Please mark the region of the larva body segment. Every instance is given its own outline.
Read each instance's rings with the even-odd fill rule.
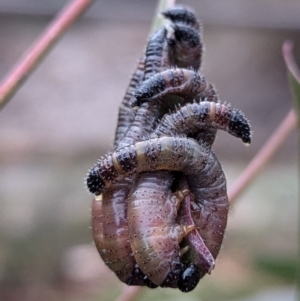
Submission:
[[[206,81],[203,75],[195,71],[190,69],[176,68],[170,68],[154,75],[148,79],[144,81],[137,89],[135,93],[136,100],[132,104],[132,106],[140,105],[141,103],[153,100],[161,99],[169,95],[177,95],[189,100],[190,101],[196,96],[200,94],[205,95],[206,92],[211,90],[212,87],[210,83]]]
[[[146,59],[145,63],[145,67],[144,80],[148,78],[157,72],[161,71],[161,68],[164,67],[169,66],[170,60],[167,41],[167,36],[168,32],[166,28],[164,27],[159,30],[153,34],[148,43],[145,54]]]
[[[118,119],[117,126],[115,133],[115,138],[114,145],[116,148],[123,137],[124,137],[133,120],[134,120],[136,111],[132,108],[131,103],[134,97],[134,92],[139,84],[140,84],[144,77],[145,59],[146,59],[144,55],[140,60],[138,64],[137,68],[132,77],[122,102],[119,109]]]
[[[105,264],[113,271],[122,282],[133,285],[144,285],[144,274],[135,268],[135,261],[131,251],[130,245],[128,242],[128,229],[126,213],[127,211],[127,205],[126,198],[129,192],[130,187],[127,182],[118,185],[118,190],[108,189],[104,194],[102,200],[94,199],[92,206],[92,232],[96,247]]]
[[[171,191],[171,186],[174,179],[168,171],[162,171],[161,172],[141,173],[132,188],[130,199],[128,203],[128,221],[131,247],[138,265],[145,275],[155,284],[170,287],[177,287],[177,283],[182,272],[182,266],[180,260],[180,250],[179,243],[188,232],[194,229],[195,225],[180,225],[176,223],[177,211],[180,200]]]
[[[193,136],[199,133],[199,131],[208,128],[212,128],[226,131],[230,134],[241,139],[246,144],[251,144],[251,132],[250,125],[244,114],[228,105],[224,104],[206,101],[203,101],[199,103],[186,104],[185,106],[181,107],[173,113],[164,115],[162,119],[154,131],[154,135],[161,136],[171,136],[184,134],[188,136]]]
[[[198,231],[204,242],[215,259],[220,251],[226,227],[229,205],[226,189],[226,180],[219,161],[215,158],[210,157],[208,163],[201,172],[207,176],[196,179],[194,177],[188,176],[188,180],[190,185],[191,190],[195,196],[195,200],[192,203],[192,216]]]
[[[87,179],[87,185],[91,193],[100,194],[112,185],[116,179],[120,179],[124,178],[131,173],[137,173],[145,171],[155,171],[159,170],[180,171],[188,175],[193,174],[198,174],[204,167],[208,158],[212,153],[207,147],[200,145],[193,139],[172,137],[161,137],[138,142],[134,144],[118,149],[112,153],[99,160],[95,166],[91,169]]]

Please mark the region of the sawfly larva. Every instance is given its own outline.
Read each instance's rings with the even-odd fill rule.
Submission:
[[[205,93],[210,92],[213,86],[208,82],[206,80],[202,74],[191,69],[177,68],[170,68],[154,75],[142,82],[135,92],[136,100],[132,102],[132,106],[139,106],[141,103],[153,100],[162,99],[169,95],[177,95],[189,100],[190,102],[195,96],[199,95],[203,95],[205,98]]]
[[[134,93],[138,85],[140,84],[144,77],[145,57],[143,57],[139,62],[136,70],[133,74],[126,92],[122,102],[119,109],[118,120],[116,129],[115,134],[114,146],[117,147],[122,139],[125,135],[133,120],[134,120],[136,111],[132,108],[131,103],[134,97]]]
[[[128,242],[128,226],[126,213],[127,211],[127,204],[126,200],[130,187],[124,180],[123,183],[118,185],[118,190],[109,190],[105,193],[105,197],[100,199],[94,199],[92,206],[92,232],[96,247],[101,257],[105,263],[117,276],[121,281],[130,285],[144,285],[144,274],[136,267],[136,263],[132,254],[130,246]]]
[[[145,171],[156,171],[160,170],[179,171],[187,175],[198,173],[196,179],[200,173],[204,178],[201,172],[206,164],[209,156],[214,156],[212,152],[205,146],[199,145],[194,139],[173,137],[160,137],[139,142],[120,148],[98,160],[97,164],[90,170],[87,179],[87,186],[90,192],[96,195],[99,195],[113,184],[117,179],[119,180],[133,173],[135,174]]]
[[[219,130],[223,130],[236,137],[241,138],[243,142],[247,145],[251,143],[251,131],[249,122],[241,111],[234,109],[229,105],[207,101],[203,101],[199,103],[186,104],[186,105],[176,110],[176,112],[164,115],[162,119],[154,131],[154,135],[163,136],[171,136],[184,134],[188,136],[195,135],[201,130],[207,128],[215,128]]]
[[[201,275],[211,271],[214,267],[214,259],[198,234],[194,233],[190,242],[192,243],[198,257],[192,262],[181,262],[181,256],[189,249],[189,245],[181,249],[179,244],[185,236],[192,232],[197,232],[193,220],[185,217],[190,215],[189,203],[183,206],[181,203],[189,202],[185,198],[189,191],[187,188],[173,193],[171,189],[174,179],[171,173],[167,171],[162,171],[158,172],[147,172],[141,173],[131,189],[131,194],[128,204],[128,221],[131,247],[138,265],[145,275],[154,283],[163,287],[169,287],[178,288],[183,291],[190,291],[195,287],[199,280]],[[179,224],[176,222],[177,212],[180,205],[184,208],[180,210],[182,216]],[[187,268],[191,277],[191,267],[194,270],[192,279],[185,277]],[[201,271],[197,265],[201,265]]]

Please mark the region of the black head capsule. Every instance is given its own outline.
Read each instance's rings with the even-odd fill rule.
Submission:
[[[185,270],[182,274],[177,284],[178,285],[178,289],[183,292],[189,292],[193,290],[197,285],[202,277],[203,277],[203,273],[200,272],[199,269],[196,264],[191,263]]]
[[[86,181],[87,187],[92,194],[99,195],[102,193],[105,186],[105,185],[104,181],[100,178],[98,172],[99,168],[96,166],[94,166],[89,172],[88,176]]]
[[[241,138],[243,142],[248,146],[251,142],[251,130],[249,122],[243,114],[239,111],[234,110],[232,113],[232,116],[228,126],[229,130],[229,133],[237,137]]]
[[[169,273],[166,278],[160,286],[163,287],[176,287],[179,279],[180,279],[180,276],[185,269],[187,264],[181,263],[174,265]]]
[[[155,99],[155,95],[160,95],[160,93],[166,89],[165,79],[163,77],[160,73],[158,73],[146,80],[137,88],[134,94],[135,98],[132,102],[131,104],[133,107],[136,106],[140,106],[143,101],[148,100]]]
[[[195,29],[199,29],[199,24],[196,17],[194,13],[191,9],[181,5],[177,5],[175,6],[162,12],[162,15],[166,18],[170,20],[174,23],[183,23],[195,28]]]

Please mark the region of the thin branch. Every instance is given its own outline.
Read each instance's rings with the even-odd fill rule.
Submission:
[[[11,70],[0,85],[0,109],[2,109],[20,87],[24,81],[31,73],[65,31],[72,25],[75,20],[79,18],[94,1],[95,0],[74,0],[66,5],[57,16],[49,25],[46,29]]]
[[[229,198],[231,204],[235,202],[240,195],[250,184],[265,166],[276,152],[279,150],[280,146],[282,146],[285,140],[291,132],[296,126],[297,121],[297,117],[294,109],[291,109],[283,120],[271,136],[256,155],[243,172],[234,183],[230,189],[228,194]]]
[[[136,299],[142,292],[144,287],[140,286],[125,286],[124,284],[124,288],[122,292],[118,298],[117,297],[116,301],[132,301],[136,300]]]
[[[293,55],[293,42],[288,40],[284,42],[282,48],[283,57],[287,66],[288,69],[292,74],[299,84],[300,84],[300,71]]]

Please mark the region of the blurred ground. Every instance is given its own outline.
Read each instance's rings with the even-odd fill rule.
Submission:
[[[84,190],[83,178],[96,159],[110,148],[115,127],[118,107],[137,59],[143,49],[150,25],[154,2],[128,1],[127,6],[116,0],[109,2],[99,1],[90,11],[88,17],[75,24],[1,113],[0,126],[0,300],[78,300],[114,300],[121,290],[121,285],[102,263],[92,245],[89,227],[90,198]],[[287,38],[296,42],[296,55],[300,60],[299,7],[296,1],[214,1],[187,1],[183,3],[192,5],[204,22],[205,58],[202,70],[208,79],[216,85],[222,99],[243,110],[252,123],[254,134],[253,143],[250,148],[220,132],[214,148],[224,166],[228,179],[229,187],[289,110],[291,103],[281,51],[282,42]],[[211,276],[205,278],[195,291],[187,295],[170,290],[147,290],[139,300],[253,300],[275,300],[274,294],[283,300],[293,300],[293,288],[297,246],[297,194],[298,186],[296,133],[293,133],[272,163],[232,209],[224,247],[217,262],[217,267]],[[0,16],[0,73],[2,77],[49,22],[51,14],[60,7],[62,2],[49,0],[48,5],[33,0],[21,2],[4,0],[0,5],[3,12]]]

